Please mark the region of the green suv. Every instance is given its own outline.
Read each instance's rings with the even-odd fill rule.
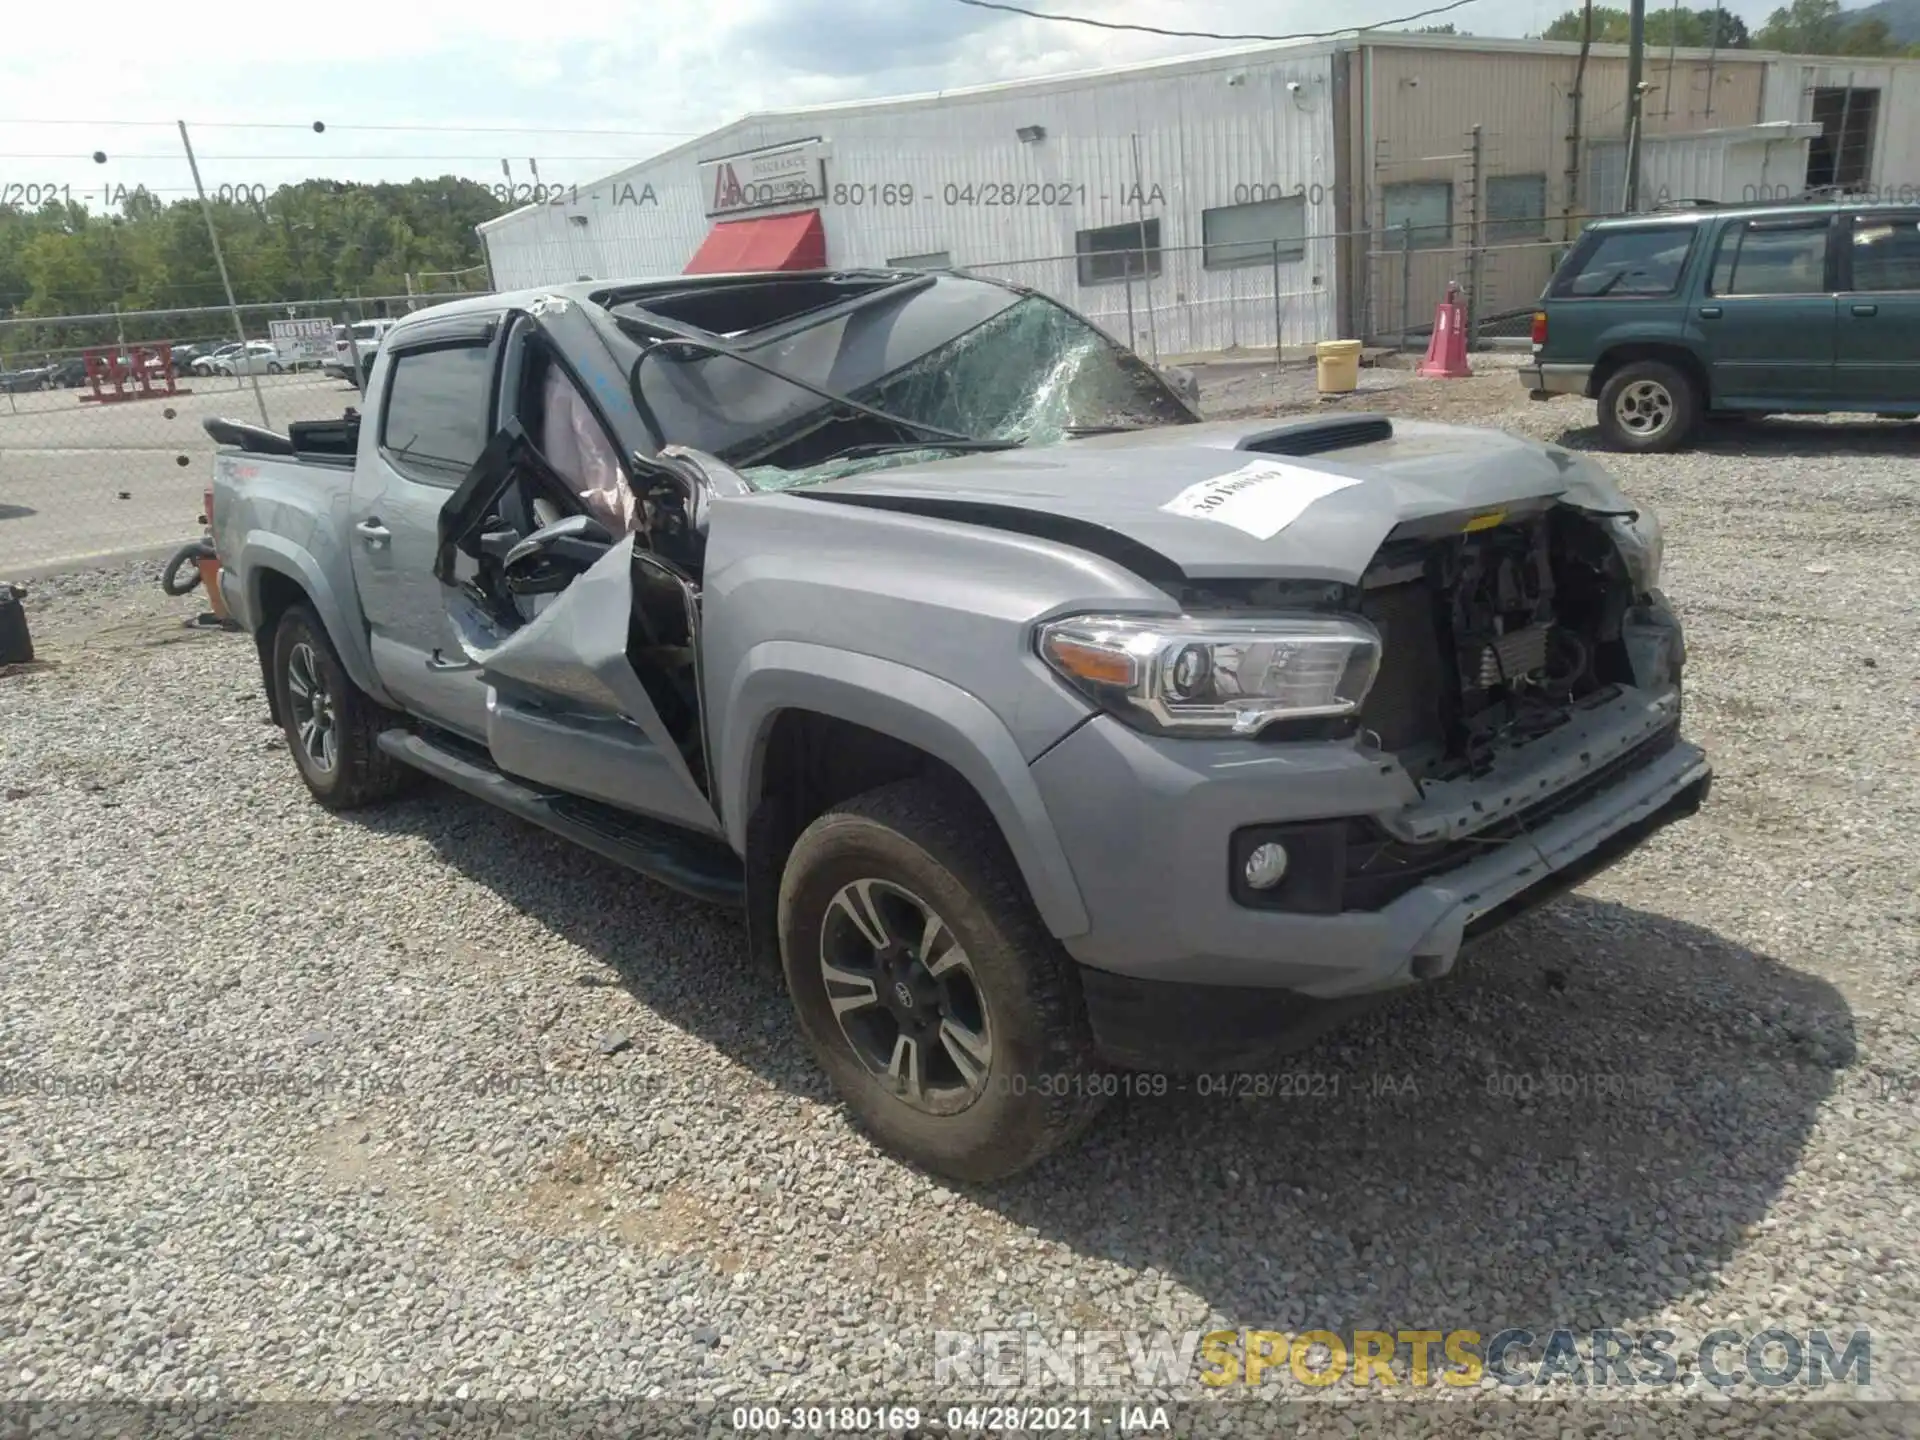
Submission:
[[[1704,419],[1775,413],[1858,412],[1896,418],[1920,416],[1920,207],[1821,203],[1757,208],[1708,208],[1595,222],[1583,233],[1548,286],[1533,326],[1533,363],[1520,374],[1535,399],[1570,393],[1598,400],[1600,431],[1614,449],[1656,453],[1684,445]]]

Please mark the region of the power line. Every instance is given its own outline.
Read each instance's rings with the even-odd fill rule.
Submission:
[[[1350,33],[1388,28],[1454,11],[1478,0],[1455,0],[1414,14],[1364,25],[1346,26],[1334,30],[1283,35],[1170,29],[1147,25],[1104,21],[1080,16],[1041,12],[994,0],[956,0],[960,4],[1034,18],[1088,26],[1105,30],[1143,33],[1176,38],[1199,38],[1234,41],[1261,41],[1278,42],[1332,38]]]

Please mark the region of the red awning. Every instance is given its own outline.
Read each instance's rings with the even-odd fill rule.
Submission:
[[[717,223],[684,269],[684,274],[709,274],[768,271],[800,271],[826,268],[826,248],[820,213],[812,210]]]

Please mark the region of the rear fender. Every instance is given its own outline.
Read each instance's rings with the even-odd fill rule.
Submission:
[[[268,572],[278,573],[297,584],[320,620],[351,681],[379,704],[397,708],[380,681],[373,663],[367,631],[359,618],[356,596],[342,597],[307,551],[291,541],[269,532],[255,530],[246,537],[240,556],[241,573],[245,576],[246,613],[251,617],[262,616],[262,581]]]

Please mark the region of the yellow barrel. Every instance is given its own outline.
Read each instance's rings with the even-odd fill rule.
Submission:
[[[1363,345],[1359,340],[1336,340],[1321,342],[1317,347],[1317,369],[1318,389],[1321,394],[1349,393],[1357,390],[1359,365]]]

